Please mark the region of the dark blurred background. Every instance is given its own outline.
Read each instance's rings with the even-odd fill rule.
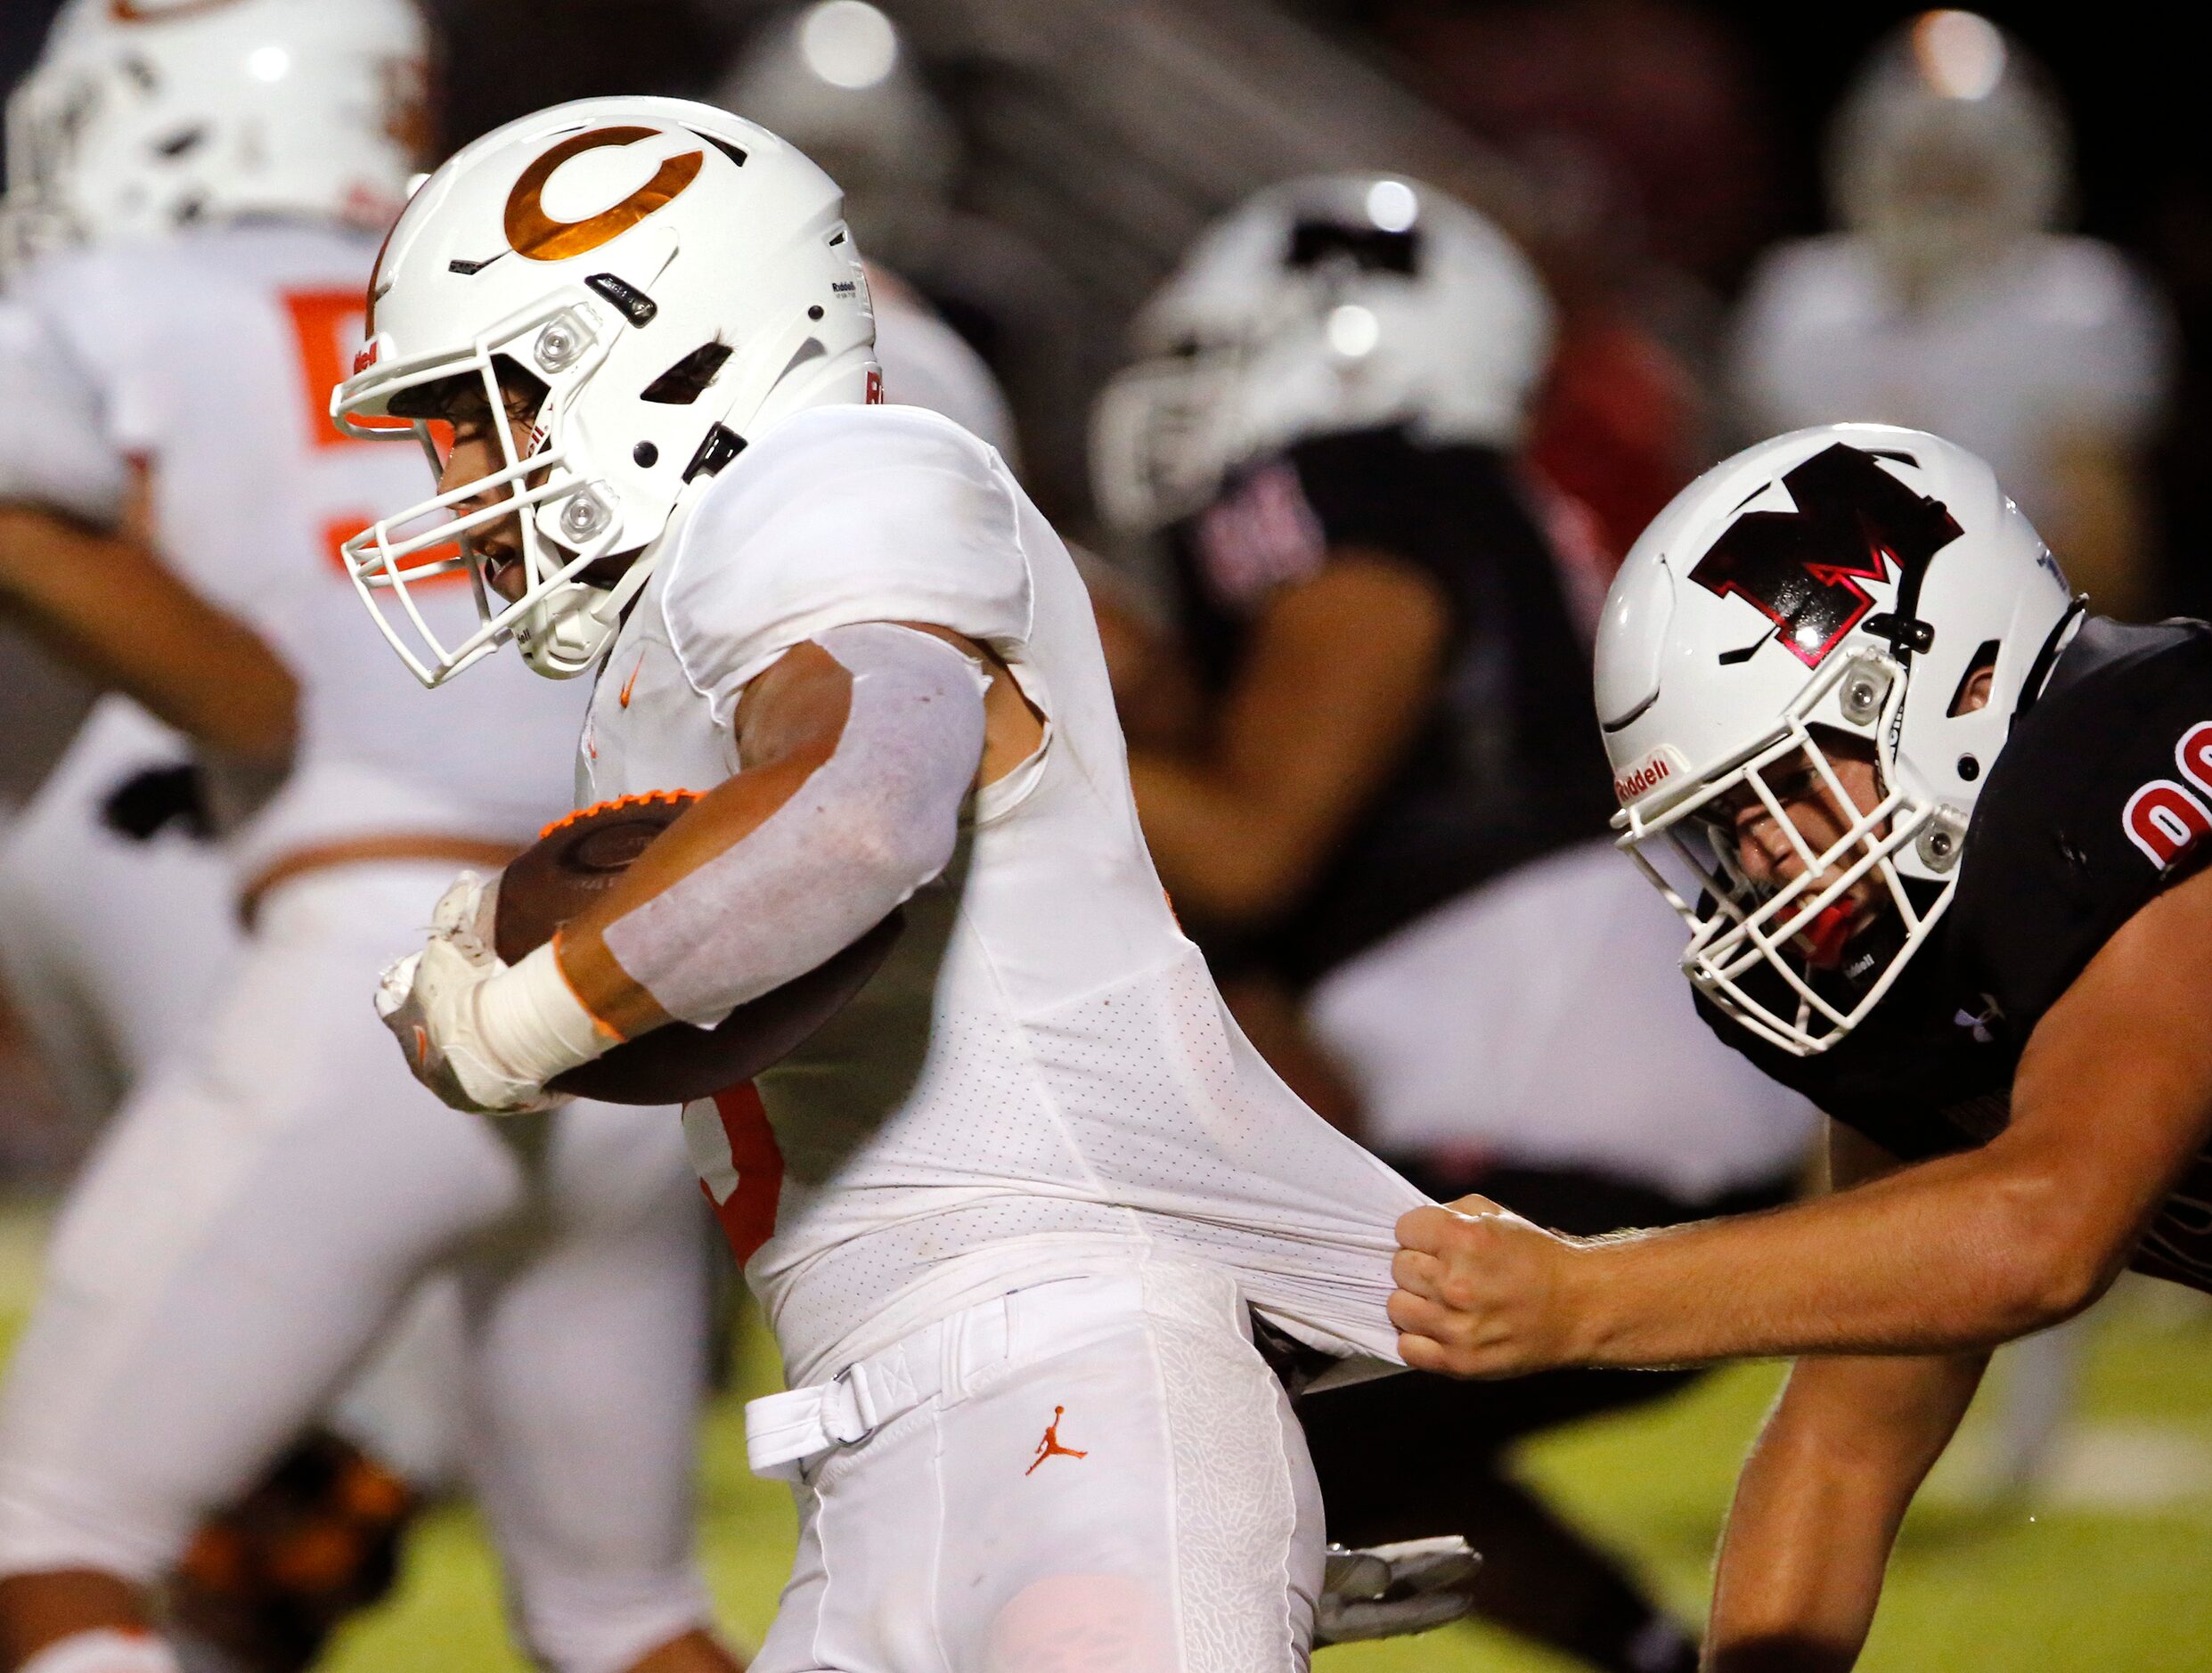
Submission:
[[[1426,175],[1488,207],[1538,250],[1576,329],[1628,324],[1667,353],[1620,421],[1677,432],[1675,458],[1609,456],[1587,412],[1559,441],[1586,472],[1650,476],[1623,495],[1624,518],[1732,440],[1707,396],[1725,310],[1760,249],[1824,224],[1819,156],[1824,126],[1868,46],[1918,8],[1895,3],[1821,7],[1702,0],[883,0],[955,132],[948,189],[967,216],[959,255],[924,284],[1010,386],[1036,491],[1050,510],[1082,527],[1082,413],[1114,359],[1127,317],[1204,220],[1265,181],[1313,167],[1387,166]],[[2177,7],[1993,6],[1987,14],[2016,31],[2053,71],[2074,117],[2080,179],[2077,225],[2134,255],[2168,295],[2182,329],[2182,359],[2157,460],[2152,568],[2166,608],[2212,611],[2212,573],[2193,557],[2212,537],[2195,483],[2212,441],[2206,350],[2212,331],[2212,168],[2200,135],[2201,77]],[[589,94],[649,90],[711,96],[730,61],[780,8],[759,0],[431,0],[451,45],[440,94],[443,136],[453,145],[536,106]],[[0,13],[0,86],[29,64],[57,0],[12,0]],[[1593,343],[1596,404],[1620,405],[1621,345]],[[930,252],[899,251],[905,265],[932,266]],[[1607,482],[1571,484],[1601,503]]]

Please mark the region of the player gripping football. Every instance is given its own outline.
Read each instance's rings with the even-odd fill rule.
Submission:
[[[494,1111],[533,1106],[549,1081],[624,1041],[706,1024],[811,970],[902,907],[897,943],[858,997],[756,1083],[692,1103],[684,1116],[703,1181],[777,1334],[791,1390],[747,1409],[754,1467],[799,1483],[801,1549],[758,1669],[1283,1669],[1304,1665],[1324,1558],[1313,1476],[1281,1385],[1253,1342],[1252,1316],[1337,1359],[1390,1361],[1388,1227],[1418,1196],[1298,1104],[1238,1035],[1163,898],[1139,835],[1105,666],[1084,591],[1063,545],[988,446],[933,413],[879,404],[868,292],[832,182],[771,134],[703,105],[627,98],[564,106],[512,124],[460,153],[418,195],[379,263],[363,370],[339,394],[340,419],[412,418],[438,459],[439,494],[353,543],[355,575],[412,666],[436,683],[510,638],[542,673],[597,675],[579,763],[581,801],[686,789],[698,796],[598,902],[511,967],[485,945],[474,890],[452,898],[428,947],[388,973],[380,1002],[420,1074],[455,1104]],[[485,588],[482,630],[450,646],[414,631],[408,560],[458,532]]]
[[[1870,1625],[1890,1545],[1907,1503],[1963,1416],[1992,1347],[2079,1312],[2127,1267],[2212,1288],[2212,1039],[2202,1024],[2212,978],[2212,628],[2190,621],[2140,628],[2084,616],[2040,539],[1979,460],[1927,433],[1849,424],[1793,433],[1746,451],[1688,488],[1638,543],[1611,592],[1598,651],[1596,694],[1623,806],[1623,843],[1666,888],[1693,930],[1684,961],[1702,1013],[1721,1035],[1832,1116],[1831,1196],[1769,1214],[1585,1243],[1555,1237],[1479,1198],[1406,1218],[1392,1311],[1408,1362],[1485,1377],[1565,1364],[1671,1365],[1749,1355],[1802,1354],[1740,1486],[1718,1578],[1708,1664],[1732,1672],[1849,1668]]]

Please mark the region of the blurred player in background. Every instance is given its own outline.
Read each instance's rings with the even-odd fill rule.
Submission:
[[[457,426],[435,499],[385,519],[350,548],[385,631],[425,681],[444,681],[510,639],[540,673],[602,670],[580,746],[583,792],[604,798],[690,788],[701,795],[599,900],[512,967],[470,933],[479,904],[457,890],[424,949],[388,971],[380,1001],[419,1074],[462,1107],[527,1110],[567,1068],[680,1022],[710,1024],[829,959],[902,907],[903,933],[846,1012],[758,1080],[686,1111],[700,1173],[776,1333],[792,1389],[747,1408],[753,1466],[798,1483],[800,1550],[761,1669],[1302,1668],[1324,1556],[1310,1467],[1280,1383],[1253,1339],[1254,1312],[1325,1357],[1376,1365],[1375,1216],[1418,1195],[1297,1104],[1234,1029],[1146,857],[1089,600],[1062,544],[992,450],[940,415],[879,404],[871,306],[834,182],[774,135],[706,105],[616,98],[554,108],[471,145],[417,195],[379,264],[371,342],[337,409],[349,424],[396,414]],[[404,608],[414,559],[451,528],[486,580],[485,623],[464,639],[425,634]]]
[[[2147,453],[2173,376],[2174,333],[2162,300],[2121,251],[2090,239],[2053,233],[2072,208],[2070,138],[2065,110],[2047,74],[2012,37],[1970,12],[1928,12],[1878,47],[1847,96],[1829,137],[1829,189],[1845,231],[1775,249],[1753,274],[1738,321],[1732,376],[1745,430],[1759,436],[1826,420],[1885,420],[1939,432],[1987,459],[2066,559],[2069,575],[2103,612],[2134,621],[2156,613]],[[2071,1405],[2079,1364],[2079,1333],[2061,1330],[2007,1351],[1999,1382],[2004,1423],[1985,1484],[1996,1490],[2026,1489],[2048,1464]]]
[[[700,1385],[702,1261],[680,1138],[666,1116],[577,1104],[513,1130],[455,1119],[407,1079],[360,1000],[358,975],[404,925],[422,920],[459,863],[498,864],[563,809],[577,707],[495,675],[480,692],[477,728],[455,728],[359,635],[339,549],[407,469],[330,430],[326,402],[358,337],[363,282],[419,159],[426,40],[405,0],[230,0],[219,5],[78,0],[12,110],[6,312],[5,562],[18,612],[205,748],[212,764],[291,765],[266,805],[235,812],[224,883],[253,926],[229,980],[192,995],[182,1041],[135,1091],[65,1209],[0,1412],[0,1653],[35,1673],[145,1673],[175,1667],[175,1651],[148,1632],[148,1589],[177,1563],[196,1522],[250,1485],[346,1382],[426,1273],[456,1274],[463,1387],[469,1470],[501,1543],[519,1631],[546,1666],[587,1673],[727,1669],[690,1558],[690,1449]],[[312,1441],[287,1456],[261,1506],[222,1519],[196,1543],[180,1589],[202,1600],[188,1624],[256,1669],[306,1666],[362,1574],[390,1564],[389,1522],[405,1496],[353,1455]],[[118,956],[159,966],[194,929],[155,898],[137,918],[92,927]],[[425,601],[433,619],[473,616],[465,592]]]
[[[1878,47],[1844,101],[1829,135],[1828,188],[1841,232],[1775,249],[1752,274],[1735,329],[1732,378],[1744,435],[1758,437],[1824,421],[1887,420],[1936,431],[1986,458],[2066,558],[2069,574],[2102,610],[2129,620],[2154,612],[2145,456],[2173,378],[2174,335],[2164,302],[2123,254],[2103,242],[2055,233],[2073,208],[2071,142],[2066,113],[2048,75],[2012,37],[1971,12],[1925,12]]]
[[[1547,1225],[1588,1232],[1775,1202],[1785,1194],[1809,1135],[1804,1109],[1718,1049],[1667,1026],[1680,1000],[1660,954],[1648,972],[1621,957],[1624,946],[1673,932],[1596,835],[1610,799],[1596,730],[1560,706],[1588,678],[1586,566],[1567,562],[1547,529],[1572,525],[1516,465],[1528,408],[1546,368],[1551,311],[1533,270],[1486,220],[1439,193],[1387,175],[1299,180],[1265,192],[1206,236],[1138,323],[1142,360],[1112,384],[1097,414],[1100,498],[1127,533],[1164,535],[1177,591],[1180,632],[1155,641],[1127,622],[1115,635],[1140,812],[1171,893],[1276,1066],[1432,1195],[1458,1196],[1477,1181]],[[1476,1606],[1491,1618],[1604,1669],[1689,1669],[1695,1645],[1625,1572],[1509,1477],[1503,1452],[1536,1430],[1671,1392],[1682,1378],[1571,1375],[1481,1390],[1411,1375],[1302,1401],[1333,1538],[1355,1546],[1458,1532],[1484,1555]]]
[[[902,289],[921,298],[984,358],[1021,405],[1015,414],[1026,457],[1000,450],[1049,510],[1079,491],[1082,468],[1082,416],[1064,392],[1084,387],[1088,362],[1080,312],[1057,269],[1004,222],[970,208],[959,191],[970,158],[956,114],[931,85],[913,36],[869,0],[815,0],[764,14],[717,84],[711,102],[754,119],[814,158],[845,192],[847,219],[872,269],[886,269],[902,282],[880,295],[879,339],[887,377],[902,372]],[[971,422],[975,408],[940,408],[997,446],[992,428]],[[937,405],[893,388],[889,400]]]
[[[49,320],[12,300],[0,303],[10,408],[0,459],[0,590],[9,618],[117,690],[102,698],[0,848],[0,945],[13,1002],[29,1023],[45,1067],[86,1120],[103,1119],[192,1029],[238,949],[235,867],[211,845],[221,787],[268,786],[289,768],[296,737],[296,682],[264,641],[185,584],[155,556],[155,509],[134,464],[117,462],[101,394],[58,349]],[[224,1514],[256,1527],[252,1553],[232,1557],[230,1583],[203,1588],[188,1572],[176,1578],[173,1606],[200,1631],[280,1656],[317,1641],[331,1619],[388,1586],[396,1545],[413,1502],[445,1479],[442,1414],[406,1413],[388,1397],[413,1372],[445,1361],[438,1342],[453,1298],[440,1294],[419,1301],[394,1352],[355,1383],[330,1432],[305,1436],[251,1496]],[[43,67],[11,100],[11,178],[0,223],[6,266],[24,276],[45,257],[91,237],[153,236],[173,206],[157,171],[110,133],[107,153],[86,176],[62,144],[64,125],[93,118],[85,78],[98,39],[82,24],[55,33]],[[308,1585],[290,1588],[265,1572],[278,1549],[317,1530],[341,1539],[353,1555]],[[390,145],[385,156],[362,155],[361,184],[397,192],[412,158]],[[236,1523],[204,1529],[195,1551],[237,1550]],[[159,138],[186,152],[181,124]]]

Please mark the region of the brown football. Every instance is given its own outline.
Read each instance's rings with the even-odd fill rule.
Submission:
[[[616,1047],[600,1058],[556,1078],[550,1085],[557,1091],[622,1104],[655,1105],[708,1097],[752,1079],[797,1048],[850,1000],[882,965],[902,926],[902,914],[896,912],[820,967],[742,1006],[712,1030],[677,1022]],[[697,796],[688,792],[666,792],[599,804],[559,822],[507,867],[500,882],[494,927],[495,949],[501,959],[512,964],[551,937],[558,928],[603,894]]]

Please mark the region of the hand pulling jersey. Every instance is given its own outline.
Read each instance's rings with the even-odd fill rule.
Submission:
[[[1913,1161],[1985,1143],[2005,1127],[2019,1057],[2037,1025],[2110,938],[2155,895],[2193,875],[2212,854],[2212,624],[2184,620],[2141,628],[2090,617],[2059,659],[2041,694],[2024,708],[1979,798],[1966,839],[1955,898],[1935,932],[1864,1024],[1826,1052],[1802,1059],[1767,1045],[1699,999],[1700,1010],[1725,1041],[1899,1159]],[[2212,1293],[2212,1153],[2200,1158],[2157,1216],[2132,1262],[2135,1269]]]
[[[62,253],[37,263],[12,282],[0,342],[0,491],[104,521],[115,515],[132,458],[152,465],[152,525],[162,556],[195,591],[260,630],[301,680],[303,733],[294,775],[276,801],[240,836],[237,861],[249,874],[290,852],[362,835],[443,835],[523,844],[556,812],[584,690],[546,691],[515,658],[481,671],[461,718],[416,683],[375,637],[360,632],[359,604],[336,550],[382,506],[418,495],[425,463],[417,450],[347,440],[331,428],[326,404],[356,340],[374,241],[330,228],[271,222],[231,224],[158,242]],[[474,624],[476,608],[466,581],[434,590],[425,607],[443,630]],[[18,402],[13,391],[29,385],[39,398]]]
[[[908,903],[906,929],[879,975],[822,1032],[758,1082],[686,1111],[695,1162],[782,1346],[791,1383],[811,1383],[961,1308],[1020,1286],[1162,1256],[1227,1270],[1253,1305],[1300,1340],[1338,1354],[1396,1359],[1387,1302],[1395,1219],[1424,1199],[1297,1102],[1228,1019],[1198,951],[1179,931],[1144,846],[1127,778],[1124,750],[1087,595],[1064,546],[992,452],[951,422],[913,408],[816,409],[777,426],[726,469],[689,511],[602,668],[581,744],[579,799],[714,787],[739,768],[730,720],[745,685],[789,648],[837,626],[875,621],[927,623],[957,631],[1001,657],[1049,727],[1039,755],[978,795],[951,867]]]

